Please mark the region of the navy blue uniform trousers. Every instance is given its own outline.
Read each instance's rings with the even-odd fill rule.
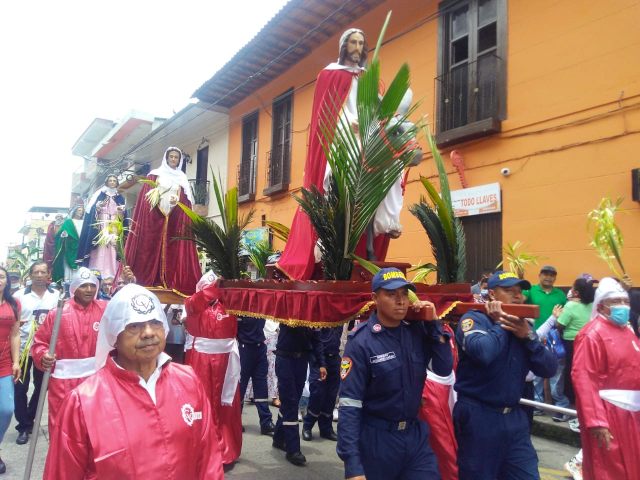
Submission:
[[[264,343],[256,344],[246,344],[240,343],[239,348],[241,367],[240,390],[241,398],[243,403],[249,380],[251,378],[253,388],[254,400],[258,413],[261,426],[266,426],[272,422],[272,416],[268,404],[268,386],[267,381],[268,369],[267,348]]]
[[[360,450],[362,462],[367,480],[437,480],[441,478],[437,465],[437,460],[428,443],[429,428],[426,423],[416,420],[401,431],[370,423],[365,416],[360,437]]]
[[[458,448],[459,480],[539,480],[537,455],[530,439],[529,422],[525,410],[520,407],[515,407],[508,413],[504,413],[497,408],[490,407],[474,400],[462,397],[458,399],[453,412],[453,419]]]
[[[311,367],[309,375],[309,383],[310,397],[306,415],[304,419],[303,426],[304,430],[311,430],[317,421],[319,428],[321,434],[333,431],[332,425],[333,413],[340,382],[339,372],[340,368],[340,356],[336,355],[331,357],[327,356],[326,361],[327,377],[325,381],[320,381],[319,367]]]
[[[274,432],[274,442],[281,442],[284,440],[287,453],[294,453],[300,451],[300,442],[298,422],[298,407],[306,379],[308,360],[308,355],[304,354],[299,357],[292,357],[277,355],[275,363],[275,370],[278,381],[278,391],[281,404]]]

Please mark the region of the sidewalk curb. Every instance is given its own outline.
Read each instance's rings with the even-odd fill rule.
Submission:
[[[555,422],[549,417],[544,416],[542,417],[534,417],[532,428],[532,435],[544,438],[561,443],[579,448],[581,447],[580,434],[571,431],[566,422]]]

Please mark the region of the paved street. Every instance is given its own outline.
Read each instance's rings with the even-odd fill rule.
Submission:
[[[259,434],[257,413],[254,405],[246,405],[242,419],[246,429],[244,437],[243,452],[242,456],[233,469],[226,474],[225,478],[236,480],[278,480],[284,478],[295,480],[343,480],[342,464],[335,453],[335,442],[317,438],[310,442],[302,442],[302,450],[308,462],[306,467],[296,467],[288,463],[284,458],[284,453],[271,447],[271,438]],[[534,444],[540,457],[540,472],[542,480],[554,480],[570,478],[563,470],[562,465],[577,452],[575,448],[556,442],[534,437]],[[7,480],[18,480],[23,478],[25,461],[27,457],[29,444],[20,446],[15,443],[17,433],[14,428],[14,420],[4,439],[1,456],[7,464],[7,473],[1,477]],[[47,438],[41,435],[38,441],[38,448],[31,479],[39,479],[42,475],[48,442]],[[272,408],[275,419],[278,411]],[[316,438],[318,431],[313,431]]]

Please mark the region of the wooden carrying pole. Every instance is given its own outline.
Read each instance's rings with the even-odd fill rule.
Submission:
[[[49,381],[51,373],[51,368],[45,370],[42,381],[34,423],[33,435],[29,446],[29,450],[24,473],[23,480],[30,480],[37,443],[44,403],[46,396]],[[65,301],[63,292],[61,294],[57,304],[57,309],[51,337],[49,345],[49,355],[55,355],[55,348],[57,341],[61,320],[62,313]]]

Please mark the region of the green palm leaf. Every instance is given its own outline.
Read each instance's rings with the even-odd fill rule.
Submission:
[[[440,187],[440,194],[429,179],[424,176],[420,179],[429,197],[430,203],[423,197],[418,204],[411,205],[409,210],[420,222],[425,230],[431,243],[432,251],[436,264],[437,279],[438,283],[465,282],[466,272],[466,241],[462,224],[454,215],[447,175],[443,160],[428,127],[426,127],[426,134],[434,161],[438,170]]]
[[[177,204],[191,220],[190,233],[189,239],[195,242],[206,254],[213,270],[218,275],[227,279],[239,279],[243,273],[240,260],[240,253],[242,246],[242,232],[252,220],[254,213],[253,209],[243,216],[238,216],[238,196],[237,187],[233,187],[223,194],[221,178],[213,176],[214,193],[221,216],[221,225],[210,219],[199,215],[182,203]]]

